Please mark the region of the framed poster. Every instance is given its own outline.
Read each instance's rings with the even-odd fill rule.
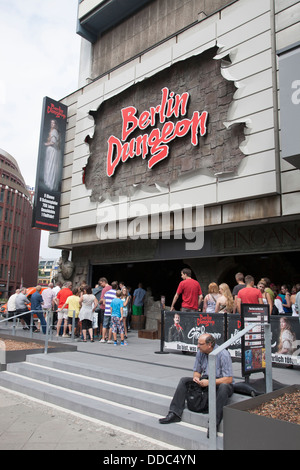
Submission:
[[[271,318],[272,340],[272,362],[283,366],[292,365],[300,366],[300,321],[299,317],[282,314],[277,316],[272,315]]]
[[[207,333],[212,334],[215,339],[217,344],[222,344],[225,340],[225,315],[217,313],[191,312],[165,311],[164,330],[165,334],[164,341],[164,348],[171,350],[191,352],[197,352],[198,338],[203,334]]]
[[[243,329],[252,323],[256,325],[246,334],[242,338],[242,375],[245,376],[253,373],[265,371],[265,347],[264,324],[270,322],[269,305],[261,304],[242,304],[241,313],[241,328]]]

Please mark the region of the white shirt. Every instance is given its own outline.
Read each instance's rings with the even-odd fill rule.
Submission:
[[[7,311],[10,312],[16,311],[16,305],[15,303],[16,297],[18,294],[16,293],[12,295],[11,296],[8,301],[7,304]]]

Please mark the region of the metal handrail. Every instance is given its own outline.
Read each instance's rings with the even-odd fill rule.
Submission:
[[[30,311],[20,313],[10,317],[0,320],[0,324],[8,321],[13,319],[13,332],[12,336],[16,335],[15,329],[16,327],[16,319],[28,313],[32,314],[31,316],[31,320],[29,328],[30,330],[30,338],[34,337],[33,336],[33,314],[41,313],[41,310],[28,310]],[[48,346],[49,340],[52,335],[52,327],[53,311],[47,309],[46,318],[46,333],[42,336],[45,338],[45,342],[44,353],[47,354],[48,352]],[[73,311],[71,337],[74,341],[75,321],[75,311]]]
[[[210,353],[208,357],[209,370],[208,374],[210,383],[212,384],[216,382],[216,358],[218,354],[255,327],[256,326],[261,326],[263,323],[252,323],[246,327]],[[217,447],[217,438],[216,415],[216,387],[209,386],[209,440],[210,448],[214,451]],[[265,339],[265,351],[266,373],[265,375],[266,379],[266,392],[268,393],[272,391],[273,384],[272,383],[272,367],[271,344],[271,325],[268,323],[264,323]]]

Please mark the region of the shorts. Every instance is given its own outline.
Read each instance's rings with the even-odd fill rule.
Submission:
[[[139,306],[133,305],[132,308],[132,315],[136,316],[141,315],[143,315],[143,306]]]
[[[103,322],[103,328],[109,329],[111,324],[111,316],[109,315],[104,315]]]
[[[64,310],[59,310],[57,311],[57,315],[59,320],[63,319],[67,319],[68,317],[68,309],[62,309]]]
[[[103,325],[104,319],[104,309],[101,309],[97,310],[96,308],[96,312],[98,313],[98,325]]]
[[[72,325],[73,323],[73,317],[68,316],[68,325]],[[76,318],[75,316],[75,327],[79,326],[78,325],[79,319],[78,317]]]
[[[124,334],[124,325],[120,318],[115,316],[112,316],[111,319],[111,323],[112,333],[117,333]]]

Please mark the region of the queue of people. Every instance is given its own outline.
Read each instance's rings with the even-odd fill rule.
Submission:
[[[37,326],[33,323],[32,327],[34,332],[41,332],[46,333],[46,316],[48,311],[53,312],[53,323],[56,329],[56,337],[61,336],[68,339],[72,333],[72,325],[75,324],[75,336],[85,342],[89,338],[92,343],[97,337],[101,343],[110,343],[117,345],[117,333],[121,338],[121,345],[127,345],[126,341],[130,323],[131,313],[138,315],[143,314],[143,308],[146,292],[140,283],[131,296],[131,287],[126,287],[123,281],[114,281],[110,285],[105,277],[101,277],[94,289],[84,281],[77,287],[73,287],[72,282],[67,282],[63,285],[59,282],[55,287],[52,282],[44,289],[40,286],[36,286],[35,291],[31,296],[30,301],[27,297],[25,287],[19,289],[9,298],[7,306],[9,318],[21,314],[20,319],[24,330],[30,330],[32,310],[38,318]]]
[[[212,281],[208,286],[207,294],[204,297],[202,291],[200,284],[192,278],[192,273],[190,269],[184,268],[181,272],[182,281],[179,284],[173,299],[170,310],[175,310],[175,305],[181,295],[182,298],[181,311],[200,311],[208,313],[241,313],[241,306],[243,303],[252,304],[268,304],[270,313],[274,315],[282,314],[287,315],[299,316],[300,310],[300,283],[293,286],[290,291],[287,285],[277,286],[270,281],[267,277],[263,278],[256,284],[253,276],[249,275],[245,276],[240,272],[235,275],[236,284],[232,290],[227,283],[218,284]]]
[[[37,286],[29,301],[26,295],[26,288],[17,289],[10,297],[7,304],[8,316],[23,314],[20,318],[24,329],[30,329],[31,317],[28,307],[31,301],[31,310],[35,311],[38,318],[37,326],[33,324],[33,331],[46,333],[46,312],[51,310],[56,324],[56,336],[70,337],[73,321],[73,315],[75,311],[75,335],[87,341],[87,333],[92,342],[96,337],[103,343],[116,343],[113,337],[118,322],[117,332],[124,336],[124,341],[120,340],[122,345],[126,343],[131,315],[142,315],[146,292],[140,283],[131,295],[131,288],[125,285],[123,281],[109,283],[105,277],[101,277],[93,289],[84,281],[77,287],[73,287],[70,281],[63,285],[59,282],[54,286],[52,282],[43,291],[41,286]],[[181,311],[200,311],[208,313],[241,313],[241,307],[243,303],[269,304],[270,315],[300,316],[300,283],[296,284],[290,288],[285,284],[277,286],[264,276],[256,285],[252,275],[245,276],[240,272],[235,275],[236,286],[231,290],[227,283],[211,282],[208,286],[207,292],[204,296],[199,282],[193,279],[191,269],[185,268],[180,271],[182,280],[179,284],[169,310],[175,310],[176,303],[181,296]],[[111,302],[116,296],[123,302],[122,309],[118,312],[112,311]],[[116,322],[112,320],[116,315],[120,319]]]
[[[131,314],[142,314],[146,292],[140,283],[131,295],[131,289],[122,282],[109,282],[105,277],[101,277],[93,289],[84,282],[78,287],[73,288],[72,283],[56,286],[50,285],[41,292],[40,286],[36,286],[36,291],[31,297],[31,309],[38,313],[38,328],[45,332],[45,312],[50,309],[57,315],[56,335],[60,336],[60,329],[63,328],[63,337],[70,337],[75,312],[75,322],[76,334],[85,343],[88,339],[93,343],[97,337],[100,343],[110,343],[118,346],[118,334],[121,346],[126,346]],[[235,277],[236,284],[232,290],[224,283],[211,282],[208,287],[208,292],[204,297],[200,284],[192,278],[191,269],[184,268],[181,272],[181,279],[171,305],[171,310],[175,310],[175,305],[181,296],[181,311],[200,311],[208,313],[241,313],[242,304],[268,304],[271,314],[283,314],[282,320],[289,315],[300,315],[300,284],[295,285],[290,291],[285,284],[278,289],[268,278],[262,278],[256,285],[253,276],[237,273]],[[206,333],[198,337],[198,347],[192,375],[180,380],[170,403],[168,414],[158,420],[163,425],[181,421],[190,383],[196,384],[203,389],[209,389],[208,356],[217,346],[213,335]],[[216,370],[216,423],[218,428],[223,416],[223,410],[234,390],[234,382],[231,357],[226,349],[217,355]],[[8,301],[8,313],[25,313],[21,320],[26,328],[30,326],[30,315],[28,308],[29,301],[26,296],[26,288],[15,291]],[[286,354],[287,332],[282,326],[283,331],[280,337],[280,353]]]
[[[191,270],[184,268],[181,272],[182,280],[179,284],[170,309],[175,311],[175,305],[181,294],[182,298],[182,306],[181,311],[201,311],[207,313],[241,313],[242,304],[268,304],[270,314],[283,314],[280,320],[281,330],[278,352],[282,354],[289,353],[287,345],[292,341],[287,335],[292,333],[283,324],[287,322],[286,315],[300,315],[300,284],[295,285],[290,292],[286,285],[281,286],[280,290],[266,278],[261,279],[256,286],[254,277],[250,275],[244,276],[241,272],[235,275],[236,284],[232,291],[226,283],[218,284],[214,282],[209,284],[207,293],[204,298],[200,284],[191,279]],[[209,363],[208,358],[210,353],[217,347],[213,335],[206,333],[199,336],[198,341],[198,350],[196,356],[192,375],[180,379],[169,406],[169,410],[166,416],[159,419],[160,424],[165,425],[181,421],[183,411],[187,403],[191,384],[197,384],[203,391],[209,389],[208,370]],[[227,403],[234,390],[234,383],[232,361],[229,353],[226,349],[217,354],[216,365],[216,379],[213,385],[216,389],[216,421],[217,431],[223,417],[223,408]],[[176,333],[180,333],[179,329],[175,324]],[[206,434],[209,438],[209,427]]]

